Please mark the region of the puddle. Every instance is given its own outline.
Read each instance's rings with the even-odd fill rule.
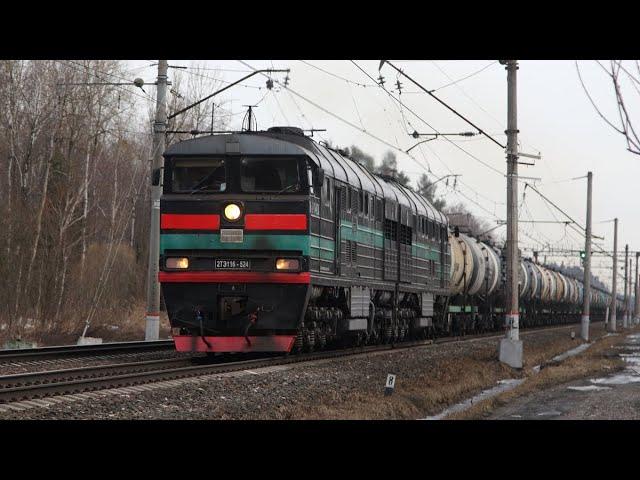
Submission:
[[[570,386],[566,388],[570,390],[589,392],[594,391],[600,391],[611,390],[611,387],[603,387],[595,385],[590,385],[586,386]]]
[[[509,379],[498,381],[496,386],[490,389],[485,390],[473,397],[448,408],[439,414],[431,417],[427,417],[420,420],[440,420],[451,414],[466,410],[475,404],[481,401],[495,396],[499,394],[513,389],[525,381],[523,379]]]
[[[634,383],[640,383],[640,352],[635,353],[619,353],[618,356],[626,362],[627,366],[623,372],[609,376],[590,380],[591,384],[602,385],[622,385]],[[640,334],[631,334],[626,337],[629,342],[636,343],[640,342]],[[622,345],[621,347],[628,351],[636,351],[638,347],[636,347],[629,345]]]

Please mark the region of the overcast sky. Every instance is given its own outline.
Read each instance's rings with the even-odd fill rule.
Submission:
[[[455,145],[444,139],[430,141],[412,150],[413,159],[401,152],[417,143],[408,133],[416,130],[421,133],[474,131],[469,125],[401,76],[401,99],[407,108],[402,108],[350,61],[245,61],[255,68],[291,68],[289,90],[277,86],[269,92],[265,87],[265,77],[256,76],[222,94],[232,112],[230,128],[239,130],[246,104],[260,104],[255,110],[259,130],[279,124],[327,129],[313,137],[319,140],[328,139],[342,147],[356,145],[379,160],[394,145],[400,168],[415,181],[429,167],[436,178],[452,173],[462,174],[454,191],[453,182],[440,181],[437,193],[449,203],[463,202],[471,211],[496,226],[496,219],[505,219],[506,165],[505,151],[485,137],[448,137]],[[624,254],[625,242],[633,249],[640,249],[640,226],[636,220],[640,158],[628,152],[624,138],[609,128],[597,115],[580,85],[574,61],[524,61],[518,63],[518,125],[522,152],[542,154],[542,160],[520,159],[535,162],[534,166],[519,165],[519,175],[540,178],[535,187],[583,226],[585,221],[586,197],[586,179],[569,180],[593,171],[593,233],[605,237],[603,247],[610,251],[613,246],[613,223],[600,223],[619,217],[618,249]],[[506,70],[496,60],[480,61],[392,61],[421,84],[493,136],[501,143],[506,143]],[[530,255],[531,247],[543,248],[536,240],[559,248],[584,249],[584,238],[561,224],[523,224],[520,229],[520,245],[525,255]],[[617,115],[611,83],[595,62],[580,61],[581,72],[591,94],[606,112]],[[527,189],[520,213],[520,220],[567,220],[560,213],[545,205],[534,191]],[[247,74],[248,68],[237,61],[208,61],[169,60],[170,65],[217,67],[223,81],[233,81]],[[156,71],[151,60],[127,61],[133,74],[154,82]],[[397,96],[397,73],[386,64],[382,70],[388,88]],[[370,76],[377,78],[379,61],[355,61]],[[298,96],[294,92],[378,138],[374,138],[330,115]],[[609,285],[612,271],[595,268],[593,272]],[[612,265],[609,258],[595,257],[592,265]],[[555,258],[571,265],[579,264],[579,258]],[[519,183],[519,203],[523,198],[524,183]],[[495,231],[498,236],[504,236],[504,226]],[[342,78],[337,78],[307,64],[313,65]],[[283,80],[285,74],[274,74],[274,79]],[[155,97],[155,91],[151,88],[146,91]],[[474,73],[467,79],[447,85]],[[407,110],[412,109],[422,120]]]

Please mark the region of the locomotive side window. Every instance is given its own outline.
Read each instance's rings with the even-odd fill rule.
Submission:
[[[326,177],[325,178],[323,188],[322,197],[323,195],[323,201],[325,205],[331,205],[331,183],[330,178]]]
[[[299,171],[299,163],[297,159],[293,158],[245,158],[241,160],[241,179],[240,177],[241,188],[243,192],[275,192],[279,193],[294,192],[298,192],[302,189]]]
[[[175,159],[172,164],[171,191],[175,193],[192,193],[197,192],[208,193],[225,191],[226,187],[226,169],[224,160],[220,159]]]
[[[376,199],[376,219],[377,221],[381,221],[383,220],[384,212],[383,200],[381,199]]]

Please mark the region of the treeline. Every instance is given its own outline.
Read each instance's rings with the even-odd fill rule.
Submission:
[[[340,149],[328,143],[329,147],[340,150],[346,156],[366,167],[370,171],[393,178],[403,185],[413,189],[428,199],[431,204],[446,215],[451,226],[458,226],[462,232],[466,232],[474,236],[482,235],[483,239],[493,239],[490,233],[484,233],[491,229],[491,224],[471,213],[465,205],[460,202],[448,204],[442,196],[437,196],[437,190],[439,186],[434,184],[437,179],[429,177],[426,173],[421,174],[414,187],[410,184],[411,179],[406,173],[399,169],[395,152],[388,150],[378,163],[373,156],[365,152],[355,145],[346,148]]]
[[[0,180],[2,228],[0,234],[0,338],[17,338],[30,329],[42,337],[60,331],[80,333],[87,320],[93,325],[117,322],[136,308],[144,309],[144,299],[149,217],[149,180],[152,137],[151,128],[156,96],[131,86],[106,85],[134,80],[119,61],[23,61],[5,60],[0,62]],[[214,80],[189,76],[189,81],[173,78],[170,112],[215,86]],[[210,121],[212,104],[207,103],[181,117],[173,129],[202,128],[205,117]],[[224,126],[224,109],[215,114],[215,129]],[[180,136],[171,136],[168,141],[178,141]]]

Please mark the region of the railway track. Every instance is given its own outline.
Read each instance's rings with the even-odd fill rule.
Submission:
[[[492,332],[461,337],[449,337],[433,340],[414,341],[395,344],[375,345],[292,355],[283,355],[237,360],[238,356],[207,361],[204,357],[177,358],[95,366],[8,375],[0,377],[0,404],[48,397],[58,395],[74,394],[103,389],[127,387],[149,383],[212,374],[218,374],[281,365],[312,362],[321,360],[393,350],[401,350],[435,344],[472,341],[504,337],[501,333]],[[567,329],[575,325],[564,325],[552,327],[541,327],[530,329],[521,335],[526,335],[538,330],[548,330]]]
[[[135,353],[148,351],[173,349],[174,344],[172,340],[153,341],[116,342],[91,345],[81,345],[59,346],[43,347],[31,349],[0,350],[0,363],[19,362],[39,360],[46,360],[70,357],[86,356],[100,354],[119,354],[133,352]]]

